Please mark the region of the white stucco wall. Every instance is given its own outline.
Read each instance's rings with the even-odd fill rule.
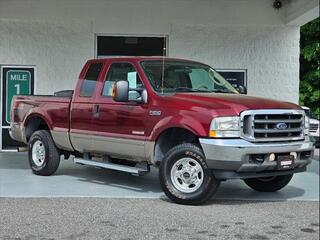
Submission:
[[[171,31],[170,38],[170,55],[178,56],[205,62],[218,69],[225,68],[248,69],[248,94],[287,101],[298,102],[299,94],[299,39],[300,35],[299,30],[295,27],[278,26],[236,25],[232,26],[228,25],[194,26],[187,26],[174,26]]]
[[[285,12],[273,10],[270,0],[135,0],[121,0],[117,1],[97,0],[58,0],[54,1],[42,0],[0,0],[0,64],[31,64],[36,65],[36,94],[49,94],[60,89],[72,89],[83,63],[89,58],[94,58],[94,33],[115,34],[169,34],[169,55],[173,57],[180,57],[198,60],[209,64],[217,68],[248,68],[248,93],[252,95],[261,96],[294,102],[298,102],[299,68],[299,27],[285,26]]]

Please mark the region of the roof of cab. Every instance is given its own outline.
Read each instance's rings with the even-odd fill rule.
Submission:
[[[101,61],[110,61],[108,60],[115,61],[121,59],[121,60],[136,61],[143,61],[154,60],[177,61],[193,62],[200,63],[200,62],[185,59],[168,57],[154,56],[113,56],[111,57],[101,58],[97,58],[88,60],[88,62]]]

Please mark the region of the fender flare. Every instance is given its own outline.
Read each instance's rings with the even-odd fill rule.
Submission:
[[[189,116],[184,116],[179,115],[175,116],[169,116],[162,119],[155,125],[152,132],[151,133],[150,138],[151,140],[156,142],[159,137],[162,133],[168,129],[173,128],[179,128],[187,130],[194,134],[196,136],[200,137],[204,137],[208,135],[208,134],[205,128],[200,122],[193,118]]]

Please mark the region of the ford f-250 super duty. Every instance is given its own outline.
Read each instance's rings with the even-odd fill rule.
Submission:
[[[11,112],[11,135],[13,139],[28,144],[28,156],[32,172],[38,175],[51,175],[57,170],[62,154],[67,159],[70,155],[74,155],[74,162],[85,165],[123,171],[138,175],[148,174],[150,165],[159,166],[159,175],[161,187],[167,196],[175,202],[185,204],[200,204],[211,198],[219,187],[220,181],[236,178],[244,179],[246,184],[257,191],[277,191],[288,184],[294,173],[305,171],[313,156],[314,147],[308,136],[308,120],[303,110],[295,104],[242,95],[208,65],[191,61],[169,58],[141,57],[116,58],[89,60],[82,69],[75,91],[61,91],[52,96],[15,96],[12,101]]]

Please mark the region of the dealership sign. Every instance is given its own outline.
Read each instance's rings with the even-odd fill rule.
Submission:
[[[1,129],[0,142],[1,144],[0,149],[11,149],[17,147],[18,143],[11,139],[9,135],[10,121],[10,109],[13,96],[18,95],[28,95],[33,94],[34,82],[34,76],[35,66],[23,66],[9,65],[7,66],[1,66],[1,117]]]

